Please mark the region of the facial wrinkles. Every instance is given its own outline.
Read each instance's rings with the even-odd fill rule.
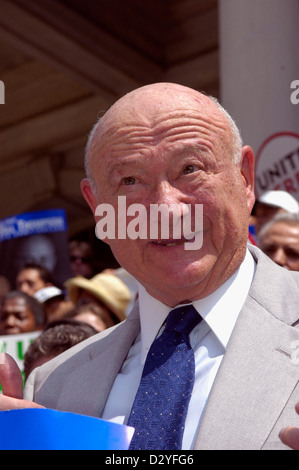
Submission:
[[[114,131],[111,135],[111,137],[103,136],[100,148],[93,148],[91,151],[91,161],[92,173],[96,174],[98,170],[97,164],[97,160],[101,158],[106,161],[107,167],[107,175],[108,179],[115,167],[114,165],[121,166],[125,155],[129,157],[133,154],[141,151],[150,146],[152,139],[149,128],[142,126],[129,126],[116,127]],[[119,156],[119,161],[116,160]]]
[[[207,135],[205,136],[215,135],[222,131],[222,132],[226,132],[226,125],[218,118],[214,116],[213,119],[204,116],[196,110],[187,110],[183,115],[176,112],[164,114],[158,119],[154,127],[155,135],[159,135],[161,132],[162,138],[176,138],[177,132],[190,134],[193,137],[197,137],[201,135]]]
[[[139,156],[143,155],[152,158],[151,150],[157,149],[159,144],[163,143],[163,149],[171,153],[172,149],[166,146],[177,143],[198,145],[207,150],[207,155],[215,162],[217,159],[219,168],[225,165],[223,155],[232,156],[232,134],[226,118],[210,103],[202,106],[200,102],[198,106],[195,100],[188,99],[186,103],[177,102],[175,94],[165,107],[160,106],[152,99],[149,111],[145,103],[143,107],[130,106],[126,109],[117,110],[116,114],[108,116],[108,121],[104,118],[99,133],[100,138],[96,138],[90,152],[92,171],[93,175],[98,171],[97,162],[100,158],[104,158],[107,165],[108,175],[116,165],[121,167],[126,157],[137,166]],[[162,156],[160,148],[158,157]]]
[[[219,139],[215,140],[216,129],[220,129],[224,135],[225,130],[225,126],[221,127],[221,123],[217,126],[213,124],[210,126],[206,120],[194,118],[192,119],[188,118],[180,119],[171,116],[165,120],[161,120],[152,128],[148,128],[144,126],[128,126],[117,129],[113,135],[113,139],[109,146],[111,150],[107,152],[105,156],[108,164],[108,174],[115,164],[121,166],[126,153],[129,158],[135,154],[137,158],[141,152],[142,155],[144,151],[159,147],[160,142],[167,145],[183,142],[188,143],[194,147],[199,145],[206,149],[215,160],[215,146],[218,146]],[[119,162],[115,161],[119,155]]]

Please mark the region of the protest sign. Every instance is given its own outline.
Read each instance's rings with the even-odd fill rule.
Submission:
[[[257,197],[261,196],[265,191],[272,190],[283,190],[288,192],[299,201],[299,134],[294,132],[280,132],[272,135],[265,140],[258,150],[256,158],[256,193]]]
[[[57,284],[60,285],[71,275],[68,245],[68,231],[66,215],[64,209],[51,209],[47,210],[24,213],[9,217],[0,221],[0,274],[6,277],[10,282],[13,289],[15,286],[16,273],[26,264],[30,263],[41,265],[49,270],[53,276]]]

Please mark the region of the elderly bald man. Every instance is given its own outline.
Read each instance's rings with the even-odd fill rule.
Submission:
[[[299,401],[298,366],[292,346],[299,340],[298,319],[299,304],[298,273],[288,271],[276,265],[257,248],[248,245],[248,221],[254,202],[254,156],[251,148],[243,144],[235,123],[217,101],[190,88],[170,83],[157,83],[134,90],[117,101],[96,124],[88,141],[86,165],[87,178],[82,181],[82,192],[95,216],[97,225],[101,222],[105,208],[115,214],[115,220],[105,219],[110,228],[103,237],[120,264],[140,282],[138,300],[125,322],[90,339],[33,372],[27,383],[24,401],[3,396],[0,403],[2,407],[42,406],[85,414],[131,425],[135,428],[131,449],[275,449],[286,448],[278,436],[281,429],[296,422],[295,404]],[[147,226],[147,236],[132,236],[132,222],[136,230],[137,220],[148,221],[151,208],[156,205],[173,214],[173,220],[169,216],[170,237],[161,237],[162,225],[154,236]],[[126,235],[116,236],[123,214],[123,200],[127,207]],[[190,229],[177,237],[173,236],[175,222],[182,226],[189,215]],[[133,219],[135,208],[145,208],[147,219]],[[196,209],[203,207],[200,229],[196,223]],[[291,445],[289,429],[281,434],[284,442]],[[201,244],[191,246],[196,236],[201,237]],[[153,362],[159,349],[159,364]],[[161,211],[160,223],[167,216]],[[155,388],[156,379],[161,379],[159,387]],[[179,358],[173,367],[174,356]],[[189,379],[182,378],[187,372]]]

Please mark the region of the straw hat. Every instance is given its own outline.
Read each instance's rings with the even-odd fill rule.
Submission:
[[[64,284],[68,291],[69,297],[72,302],[76,304],[79,294],[79,290],[82,289],[92,294],[97,298],[115,314],[120,321],[124,320],[126,318],[125,311],[131,297],[129,289],[127,287],[119,278],[112,274],[108,273],[100,273],[89,279],[82,276],[78,276],[68,279]]]

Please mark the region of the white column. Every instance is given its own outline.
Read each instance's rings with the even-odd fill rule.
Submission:
[[[269,189],[283,189],[289,191],[299,200],[299,0],[219,0],[220,46],[220,58],[221,102],[236,121],[245,143],[251,145],[256,154],[256,196]]]

